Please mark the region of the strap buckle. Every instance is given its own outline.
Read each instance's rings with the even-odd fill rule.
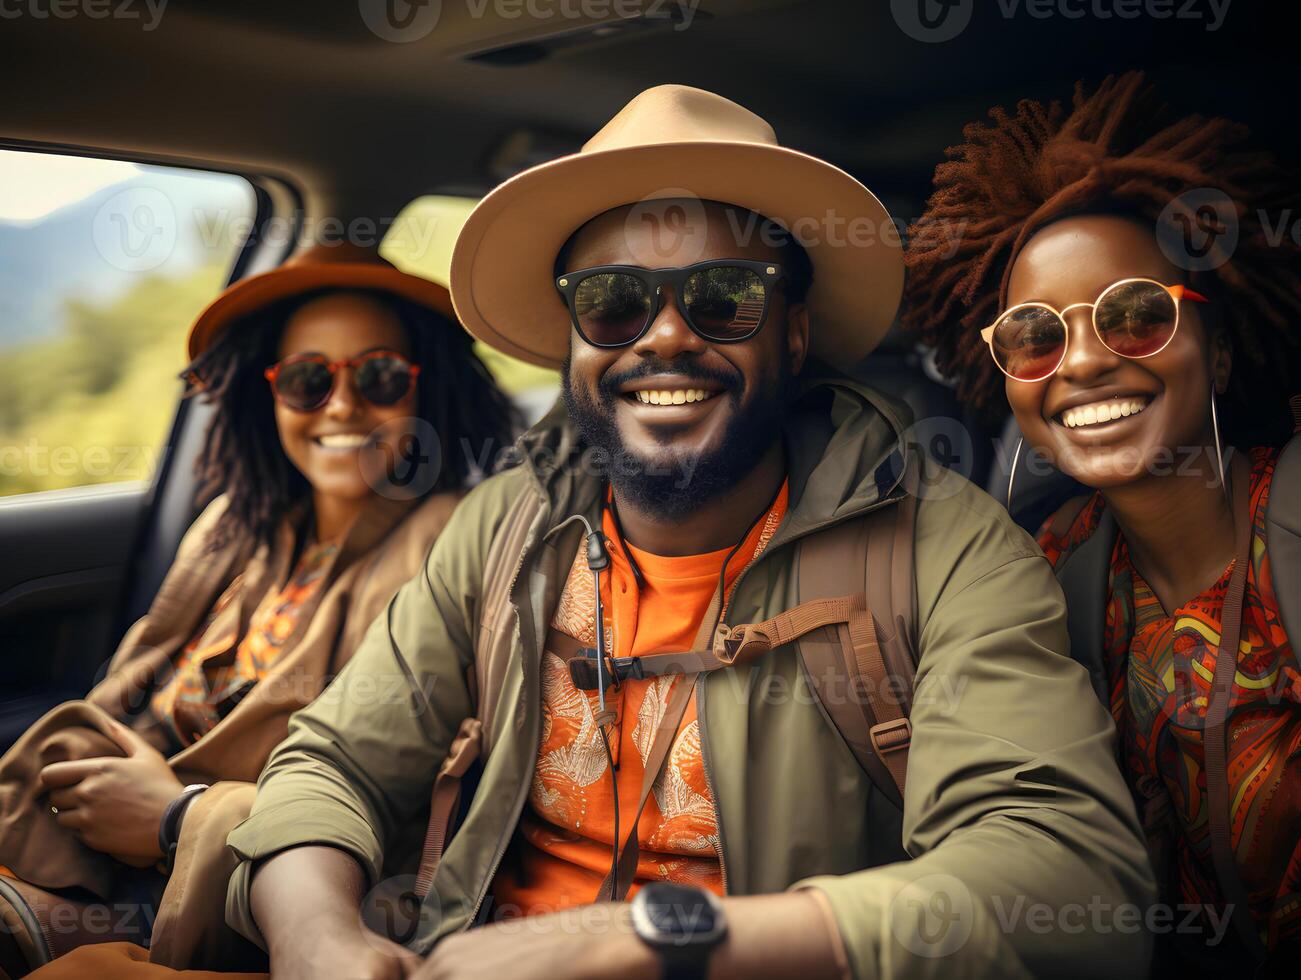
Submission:
[[[567,661],[573,685],[578,689],[586,691],[600,690],[597,672],[597,651],[593,648],[581,648],[578,654]],[[614,686],[626,679],[642,680],[645,676],[641,660],[637,657],[613,658],[607,657],[606,662],[600,666],[604,686]],[[613,676],[608,665],[613,665],[614,671]]]
[[[714,648],[715,656],[725,664],[731,665],[746,648],[753,646],[760,654],[772,648],[772,639],[754,624],[742,624],[730,627],[725,624],[720,624],[716,633]]]
[[[911,727],[909,719],[905,717],[890,721],[878,723],[872,726],[869,731],[869,736],[873,749],[879,756],[883,756],[891,752],[908,749],[911,741]]]

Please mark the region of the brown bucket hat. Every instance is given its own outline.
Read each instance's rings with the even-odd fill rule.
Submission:
[[[378,250],[348,243],[316,244],[291,258],[278,268],[237,282],[224,291],[198,316],[189,333],[188,352],[191,360],[210,346],[214,339],[234,321],[282,299],[324,288],[380,290],[401,296],[438,312],[452,321],[456,319],[449,292],[446,288],[429,280],[402,272],[378,254]]]
[[[901,244],[887,210],[867,188],[844,171],[820,159],[779,145],[771,125],[749,110],[714,93],[679,85],[662,85],[640,93],[576,153],[528,169],[490,192],[471,213],[456,242],[451,265],[451,293],[460,319],[474,336],[502,352],[541,366],[558,367],[568,351],[570,319],[554,281],[554,260],[567,238],[586,221],[615,207],[664,198],[715,200],[752,210],[783,225],[806,248],[814,266],[814,282],[807,299],[812,316],[812,353],[833,366],[848,367],[867,355],[888,331],[900,301],[904,275]]]

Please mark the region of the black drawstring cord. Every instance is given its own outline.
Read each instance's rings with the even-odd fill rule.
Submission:
[[[593,576],[595,607],[595,622],[599,711],[596,722],[607,759],[612,786],[614,843],[611,868],[612,894],[618,894],[618,865],[620,836],[619,797],[616,768],[611,747],[605,728],[614,718],[607,708],[605,690],[606,662],[610,659],[606,647],[603,604],[601,588],[600,573],[609,567],[610,557],[604,534],[594,529],[584,515],[576,514],[559,524],[552,534],[574,521],[582,522],[586,530],[586,563]],[[617,673],[611,660],[610,673],[617,688]]]
[[[719,573],[719,589],[720,597],[719,616],[722,617],[726,600],[726,573],[731,561],[759,522],[767,516],[771,511],[781,493],[784,482],[778,488],[767,504],[751,522],[737,543],[726,556]]]
[[[633,576],[639,590],[645,587],[645,580],[644,575],[630,549],[625,546],[624,551],[632,571]],[[626,537],[618,513],[616,502],[612,492],[608,493],[610,512],[621,544],[625,543]]]

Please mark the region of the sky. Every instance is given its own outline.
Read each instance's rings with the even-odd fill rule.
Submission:
[[[14,151],[0,152],[0,221],[11,223],[28,223],[37,221],[62,207],[78,202],[106,187],[129,179],[142,172],[139,166],[128,162],[51,154]]]

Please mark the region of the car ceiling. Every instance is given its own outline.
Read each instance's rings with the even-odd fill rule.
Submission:
[[[389,216],[414,196],[433,191],[480,193],[521,166],[574,149],[642,87],[673,81],[716,90],[770,119],[784,143],[831,160],[860,177],[902,218],[919,213],[934,166],[968,121],[1023,96],[1069,98],[1073,82],[1132,67],[1147,68],[1176,109],[1228,114],[1250,122],[1265,145],[1294,156],[1298,143],[1292,109],[1298,93],[1292,24],[1279,22],[1284,4],[1232,0],[1219,31],[1206,28],[1221,0],[1164,0],[1171,11],[1202,12],[1202,19],[1096,16],[1119,0],[1051,0],[1055,14],[1042,19],[1043,0],[976,0],[970,24],[958,38],[944,43],[916,42],[899,29],[885,0],[701,0],[691,23],[644,19],[599,37],[617,18],[573,19],[563,11],[662,10],[695,0],[443,0],[437,26],[421,40],[395,44],[370,31],[361,15],[369,0],[169,0],[151,30],[145,0],[70,0],[121,14],[109,18],[37,16],[52,0],[6,0],[0,132],[6,141],[87,147],[114,155],[199,162],[286,176],[302,189],[313,214]],[[554,17],[530,18],[525,3]]]

